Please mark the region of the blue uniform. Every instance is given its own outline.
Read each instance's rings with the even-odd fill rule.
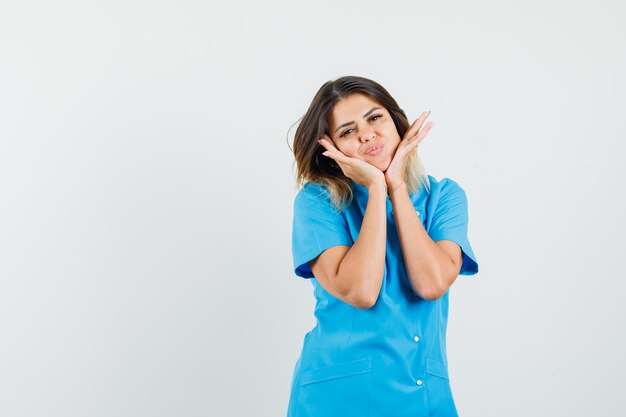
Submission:
[[[294,267],[296,276],[310,279],[314,289],[316,326],[305,335],[301,354],[295,365],[288,407],[288,417],[379,417],[457,416],[448,374],[446,346],[446,333],[448,313],[448,293],[436,300],[430,301],[419,297],[410,287],[395,223],[391,200],[387,198],[387,238],[385,266],[381,290],[374,307],[360,310],[338,299],[325,290],[314,277],[307,263],[329,248],[338,245],[352,246],[356,240],[362,223],[368,199],[368,189],[353,181],[354,201],[341,212],[332,207],[325,187],[307,182],[295,197],[292,242]],[[430,193],[422,187],[409,197],[432,241],[449,240],[456,242],[463,251],[462,276],[478,273],[478,266],[467,236],[468,215],[466,194],[455,181],[445,178],[439,182],[430,176]]]

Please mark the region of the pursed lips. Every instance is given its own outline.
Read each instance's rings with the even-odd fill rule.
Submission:
[[[375,145],[369,149],[364,153],[369,155],[371,153],[376,151],[382,147],[382,145]]]

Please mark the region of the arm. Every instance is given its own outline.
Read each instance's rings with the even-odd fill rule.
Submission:
[[[368,187],[368,200],[362,225],[358,237],[352,247],[338,246],[329,248],[309,263],[311,269],[316,278],[324,288],[336,297],[358,308],[371,308],[376,302],[382,285],[385,263],[387,223],[386,214],[386,192],[385,185],[381,182]]]
[[[458,276],[462,263],[462,253],[458,244],[449,240],[433,241],[424,228],[409,197],[405,183],[391,191],[391,197],[396,225],[409,280],[414,291],[423,298],[433,300],[440,298],[449,288]]]

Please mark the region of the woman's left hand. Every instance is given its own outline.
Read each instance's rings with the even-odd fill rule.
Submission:
[[[431,121],[422,127],[423,123],[429,115],[430,111],[421,113],[419,118],[415,120],[400,142],[397,148],[393,158],[385,173],[385,179],[388,189],[391,191],[404,182],[404,173],[409,154],[412,152],[423,139],[434,125]]]

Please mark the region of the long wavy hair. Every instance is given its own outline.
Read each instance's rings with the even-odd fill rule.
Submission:
[[[308,182],[314,183],[326,186],[332,204],[337,210],[341,210],[353,200],[352,180],[346,176],[335,161],[321,154],[326,150],[317,140],[325,134],[329,135],[329,122],[332,111],[337,102],[358,92],[365,95],[385,108],[390,114],[401,139],[411,126],[405,113],[385,88],[373,80],[356,76],[345,76],[324,83],[314,97],[308,109],[301,119],[296,131],[293,144],[294,162],[297,166],[296,177],[296,186],[301,188]],[[414,194],[422,185],[430,191],[430,182],[415,148],[409,155],[404,174],[404,178],[409,194]]]

